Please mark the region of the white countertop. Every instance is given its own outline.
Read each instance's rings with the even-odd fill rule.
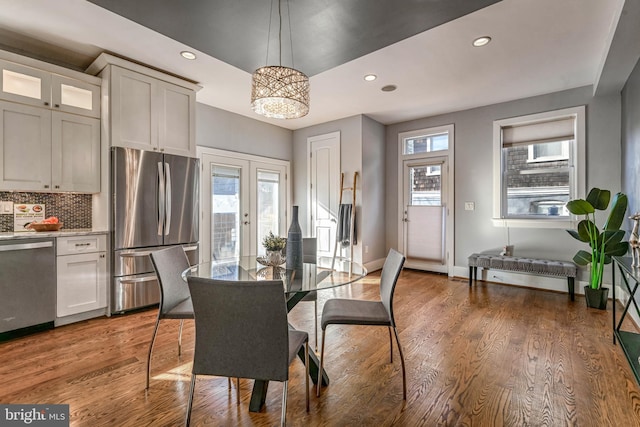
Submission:
[[[37,232],[33,231],[23,232],[4,232],[0,233],[0,240],[18,239],[41,238],[49,237],[50,238],[86,235],[101,234],[108,234],[107,230],[78,229],[77,229],[70,229],[54,232]]]

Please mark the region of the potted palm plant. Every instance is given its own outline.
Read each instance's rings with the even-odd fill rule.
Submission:
[[[602,309],[606,309],[608,294],[608,288],[602,288],[604,265],[611,263],[611,256],[621,256],[627,253],[628,247],[628,242],[623,240],[626,231],[620,229],[625,216],[628,202],[626,195],[620,192],[614,195],[612,201],[610,191],[592,187],[586,199],[578,199],[567,202],[566,207],[572,214],[583,217],[575,230],[567,230],[569,234],[579,241],[588,243],[590,250],[579,250],[573,258],[574,263],[583,266],[590,265],[589,285],[584,287],[587,306]],[[601,230],[596,226],[595,210],[606,211],[611,201],[611,208],[608,217]]]

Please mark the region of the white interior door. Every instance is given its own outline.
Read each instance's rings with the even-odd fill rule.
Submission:
[[[200,230],[201,261],[207,261],[249,255],[258,255],[264,252],[262,245],[263,237],[271,231],[276,235],[285,236],[287,219],[286,214],[289,193],[287,179],[289,167],[288,162],[275,160],[264,161],[256,156],[234,154],[212,149],[201,149],[202,181],[202,210]]]
[[[448,188],[448,162],[446,157],[433,157],[426,159],[407,160],[403,162],[403,219],[402,247],[407,260],[406,265],[413,268],[417,268],[440,272],[447,272],[446,245],[446,240]]]
[[[333,257],[333,249],[336,237],[336,231],[338,212],[338,205],[340,173],[340,132],[335,132],[329,134],[312,137],[308,139],[309,159],[309,208],[310,215],[309,222],[310,226],[309,235],[317,238],[317,256]]]

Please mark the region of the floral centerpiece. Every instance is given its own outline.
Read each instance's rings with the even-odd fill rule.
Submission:
[[[284,255],[283,256],[283,251],[286,246],[286,238],[274,235],[271,231],[263,238],[262,244],[266,251],[266,256],[261,259],[259,257],[258,261],[266,265],[276,266],[284,263],[286,259]]]

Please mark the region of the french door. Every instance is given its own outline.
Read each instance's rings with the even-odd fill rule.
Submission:
[[[270,232],[276,235],[284,236],[286,232],[286,208],[288,204],[288,188],[287,179],[289,166],[288,162],[203,148],[201,153],[202,175],[202,187],[201,246],[201,261],[230,258],[247,255],[263,255],[262,239]]]

